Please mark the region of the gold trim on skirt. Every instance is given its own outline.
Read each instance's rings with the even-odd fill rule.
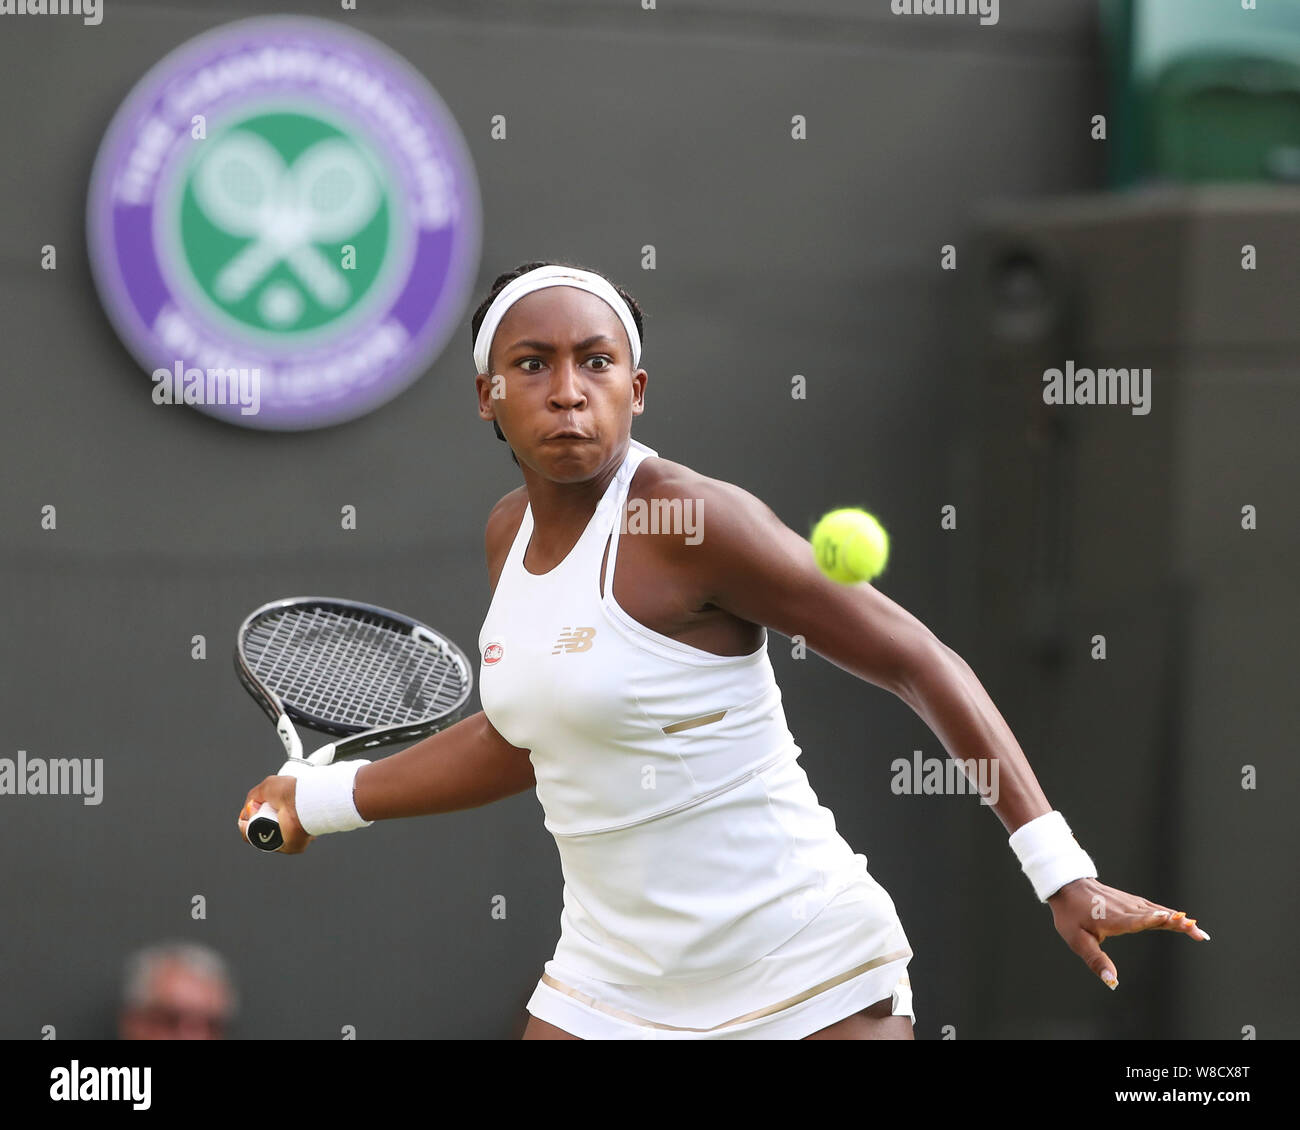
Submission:
[[[666,1030],[694,1032],[709,1032],[752,1020],[778,1012],[803,1002],[822,992],[873,969],[899,959],[912,956],[912,951],[904,949],[878,957],[776,1004],[750,1012],[709,1028],[682,1027],[654,1022],[606,1005],[591,996],[563,983],[546,973],[542,973],[542,982],[588,1006],[630,1023]]]

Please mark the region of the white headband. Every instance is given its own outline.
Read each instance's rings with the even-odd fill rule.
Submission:
[[[478,373],[487,373],[490,347],[499,325],[509,308],[521,298],[532,292],[546,287],[562,285],[585,290],[603,299],[619,316],[627,333],[632,353],[632,365],[634,369],[639,365],[641,350],[640,336],[629,306],[605,278],[585,270],[557,265],[547,265],[528,272],[506,284],[490,306],[481,324],[474,346],[474,358]]]

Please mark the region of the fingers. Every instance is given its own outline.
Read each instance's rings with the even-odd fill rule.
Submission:
[[[314,837],[307,834],[298,821],[294,801],[296,790],[296,779],[289,776],[272,776],[265,779],[248,792],[245,803],[237,819],[237,824],[242,839],[248,841],[248,826],[262,805],[266,805],[275,812],[283,840],[281,847],[275,850],[282,854],[297,854],[303,852]]]
[[[1182,933],[1196,940],[1210,940],[1210,935],[1199,927],[1196,919],[1188,917],[1185,913],[1117,889],[1102,887],[1100,896],[1094,895],[1094,905],[1099,897],[1103,911],[1099,915],[1094,907],[1090,912],[1100,929],[1094,932],[1101,938],[1122,934],[1161,929]]]
[[[271,803],[271,794],[275,789],[276,777],[267,777],[247,793],[245,803],[240,815],[241,820],[250,819],[260,805],[264,803]]]
[[[1156,928],[1165,929],[1186,934],[1199,940],[1210,940],[1210,935],[1198,926],[1197,919],[1188,917],[1182,910],[1176,912],[1164,907],[1155,907],[1148,916],[1149,924],[1142,928]]]
[[[1082,927],[1069,941],[1070,949],[1083,959],[1093,973],[1113,990],[1119,986],[1114,965],[1101,949],[1098,939]]]

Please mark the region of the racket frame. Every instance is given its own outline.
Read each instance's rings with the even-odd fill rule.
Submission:
[[[303,761],[317,765],[328,765],[336,758],[381,746],[420,738],[443,729],[461,719],[473,688],[473,669],[466,654],[449,639],[428,626],[393,610],[345,598],[312,596],[281,598],[260,606],[245,618],[238,629],[234,657],[236,671],[242,685],[272,721],[290,760]],[[366,729],[360,726],[333,723],[284,702],[277,694],[258,679],[244,653],[247,632],[255,621],[274,610],[314,605],[346,608],[382,619],[400,627],[408,634],[445,652],[463,671],[463,693],[453,706],[435,718],[413,724],[403,724]],[[324,746],[304,758],[301,740],[294,726],[295,722],[308,728],[336,736],[339,740]]]

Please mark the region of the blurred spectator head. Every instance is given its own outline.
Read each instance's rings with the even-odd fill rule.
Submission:
[[[131,1040],[162,1039],[223,1039],[237,1006],[237,995],[227,963],[218,953],[204,945],[186,942],[165,942],[137,951],[127,960],[119,1025],[120,1037]]]

